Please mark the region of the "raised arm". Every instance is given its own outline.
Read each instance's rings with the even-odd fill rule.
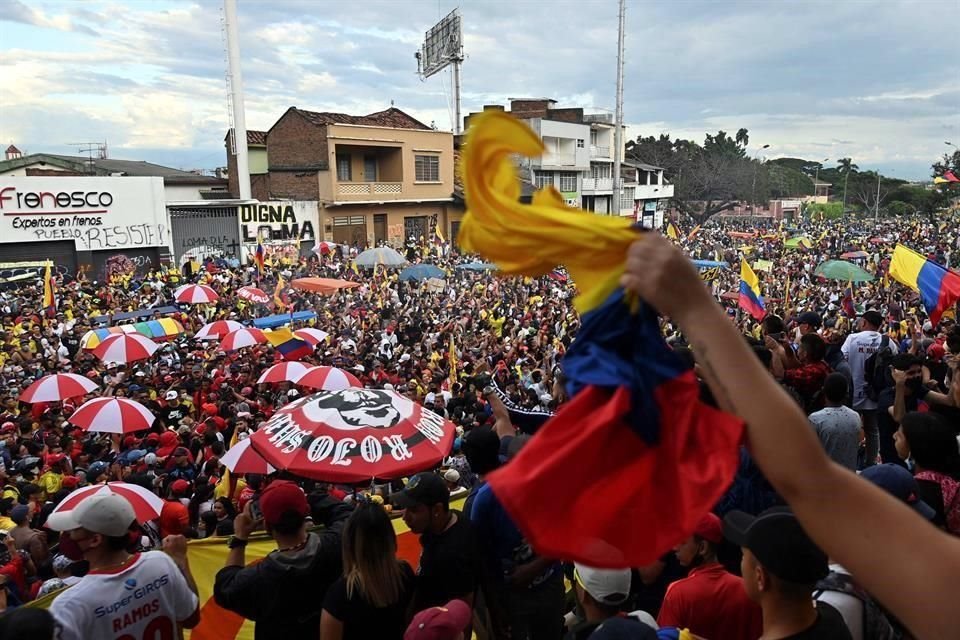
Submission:
[[[752,454],[768,479],[787,501],[810,536],[829,556],[850,570],[858,581],[910,628],[918,638],[953,638],[960,627],[960,611],[954,603],[957,577],[960,573],[960,541],[931,526],[905,504],[829,460],[800,410],[768,374],[709,295],[687,257],[664,238],[649,233],[631,247],[622,284],[677,321],[690,341],[712,392],[746,422]]]

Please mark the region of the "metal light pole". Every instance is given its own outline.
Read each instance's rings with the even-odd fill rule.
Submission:
[[[625,17],[625,0],[619,0],[618,23],[618,40],[617,57],[615,123],[614,142],[615,146],[614,155],[613,180],[613,209],[619,217],[621,211],[621,162],[623,151],[623,79],[624,57]]]
[[[877,193],[876,197],[875,210],[875,222],[879,220],[879,209],[880,189],[880,185],[881,175],[878,169]]]
[[[755,209],[756,204],[755,189],[756,180],[758,168],[755,163],[753,178],[752,182],[751,197],[751,213],[755,215],[756,212]],[[755,153],[753,158],[756,164],[759,155],[761,151],[770,147],[770,144],[765,144]]]
[[[824,158],[822,162],[818,163],[815,171],[814,190],[814,194],[815,202],[818,195],[817,190],[818,192],[818,180],[819,170],[823,162],[829,161],[829,158]]]
[[[247,136],[245,121],[244,99],[240,55],[236,0],[224,0],[224,17],[228,48],[228,68],[230,76],[230,86],[232,95],[231,106],[233,113],[234,129],[233,134],[236,158],[239,190],[239,197],[243,200],[251,200],[251,188],[248,157]]]

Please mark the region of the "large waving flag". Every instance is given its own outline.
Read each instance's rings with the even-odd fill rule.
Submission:
[[[741,266],[741,275],[738,304],[742,308],[758,321],[763,319],[766,314],[764,302],[761,293],[758,278],[745,259],[742,259]]]
[[[49,311],[55,310],[56,306],[55,287],[52,276],[52,263],[48,261],[46,265],[43,281],[43,295],[42,306],[44,310]]]
[[[856,315],[856,309],[854,304],[853,295],[852,280],[846,288],[841,302],[841,306],[844,314],[850,318],[854,318]]]
[[[282,276],[278,276],[278,280],[273,295],[274,304],[278,310],[283,310],[287,308],[288,304],[283,292],[286,285],[286,282]]]
[[[258,241],[255,252],[254,258],[259,274],[263,275],[265,267],[265,251],[261,241],[258,237]]]
[[[543,146],[529,128],[503,113],[486,112],[473,121],[463,159],[468,209],[458,239],[465,250],[496,262],[501,271],[511,275],[539,276],[564,263],[581,292],[574,304],[584,315],[577,339],[562,361],[572,399],[547,421],[517,457],[488,478],[493,491],[535,550],[542,555],[573,560],[599,567],[642,566],[653,562],[691,532],[731,483],[739,460],[738,447],[743,430],[741,421],[699,403],[699,385],[692,371],[663,342],[654,310],[635,299],[630,299],[618,286],[628,247],[640,236],[628,220],[600,217],[567,207],[553,188],[537,191],[530,206],[518,202],[519,186],[511,155],[539,156]]]
[[[674,240],[678,240],[682,237],[678,226],[673,222],[669,222],[666,229],[666,235],[670,238]]]
[[[939,322],[943,313],[952,307],[960,297],[960,275],[902,245],[896,246],[889,269],[890,276],[899,282],[919,292],[925,309],[930,318],[931,323],[935,325]]]
[[[284,360],[299,360],[313,353],[313,347],[307,342],[295,336],[289,328],[280,328],[269,331],[265,331],[264,334],[270,344],[280,353]]]

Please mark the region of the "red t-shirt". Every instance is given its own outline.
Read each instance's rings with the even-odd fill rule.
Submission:
[[[178,500],[166,500],[160,514],[159,523],[161,538],[171,535],[179,535],[184,533],[189,526],[189,512],[187,507]]]
[[[688,577],[674,582],[668,586],[657,620],[660,626],[674,626],[688,629],[692,634],[713,640],[740,640],[759,637],[763,634],[761,608],[747,596],[742,579],[728,572],[718,563],[710,563],[691,570]]]

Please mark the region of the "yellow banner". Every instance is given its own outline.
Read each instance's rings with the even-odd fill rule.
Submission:
[[[199,540],[190,540],[188,544],[188,557],[191,570],[198,587],[201,615],[200,624],[192,630],[185,630],[184,637],[191,640],[254,640],[254,623],[217,605],[213,597],[213,590],[216,573],[224,566],[228,554],[227,537],[212,537]],[[398,538],[398,556],[417,568],[420,552],[419,537],[411,532],[400,517],[391,521]],[[245,555],[248,565],[258,562],[276,548],[275,542],[265,533],[258,533],[251,536]],[[44,608],[49,608],[54,599],[65,590],[61,590],[30,603],[26,606]],[[451,502],[451,509],[462,510],[465,498],[460,498]]]

